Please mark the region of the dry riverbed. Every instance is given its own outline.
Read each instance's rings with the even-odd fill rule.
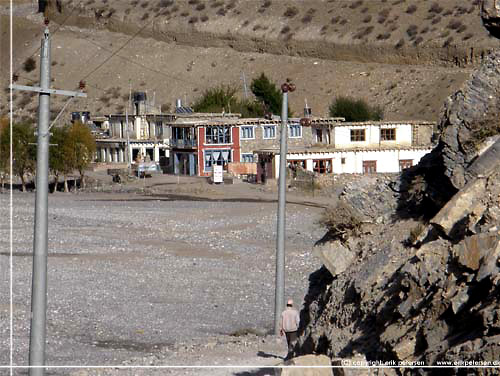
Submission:
[[[147,194],[117,192],[101,193],[56,194],[49,197],[49,238],[47,336],[47,361],[49,365],[82,366],[245,366],[241,368],[95,369],[49,369],[48,375],[126,374],[135,375],[161,374],[184,375],[263,375],[273,373],[266,366],[276,365],[287,352],[284,341],[270,334],[273,326],[275,265],[276,192],[230,186],[208,186],[194,181],[181,187],[172,185],[171,181],[156,182],[152,180]],[[15,192],[13,203],[13,296],[13,361],[15,365],[27,365],[28,358],[34,200],[34,193]],[[301,304],[308,287],[308,275],[322,265],[311,253],[312,246],[325,232],[316,223],[322,211],[320,205],[293,196],[287,208],[286,295]],[[10,357],[10,297],[9,194],[0,194],[0,264],[2,271],[0,283],[0,364],[8,366]],[[27,374],[26,370],[18,369],[13,374]],[[169,189],[161,191],[162,184]],[[0,368],[0,374],[9,372]]]

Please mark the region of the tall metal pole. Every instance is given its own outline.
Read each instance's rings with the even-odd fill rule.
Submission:
[[[288,106],[288,92],[295,91],[295,85],[286,83],[281,86],[283,95],[282,105],[281,128],[280,151],[279,180],[278,214],[277,221],[277,241],[276,264],[275,303],[275,310],[274,331],[277,336],[280,330],[280,322],[281,314],[284,308],[285,263],[285,215],[286,193],[286,168],[287,140]]]
[[[46,373],[44,367],[45,361],[46,323],[47,288],[48,218],[48,170],[50,128],[49,124],[50,116],[50,95],[54,94],[72,97],[87,97],[86,93],[54,89],[50,88],[50,34],[47,26],[42,39],[40,61],[40,87],[10,84],[11,89],[35,92],[39,92],[39,100],[37,138],[36,190],[34,236],[32,286],[30,343],[29,350],[29,365],[40,367],[29,369],[29,376],[42,376]],[[85,82],[79,81],[80,90],[84,90]],[[48,26],[48,19],[44,24]]]
[[[33,264],[31,314],[31,325],[29,355],[29,366],[43,366],[45,362],[46,322],[47,288],[47,258],[48,236],[48,171],[49,139],[50,93],[41,91],[39,97],[37,140],[36,188]],[[40,89],[47,90],[50,86],[50,40],[49,31],[46,26],[42,40],[41,51],[40,74]],[[29,376],[44,376],[45,368],[29,368]]]
[[[128,174],[130,177],[131,173],[131,159],[130,144],[129,127],[128,114],[128,110],[130,106],[131,100],[131,85],[129,82],[129,96],[128,103],[126,107],[126,127],[127,147],[127,153],[126,151],[127,157],[127,164]]]

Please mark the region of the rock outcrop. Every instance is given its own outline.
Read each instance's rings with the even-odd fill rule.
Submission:
[[[388,224],[371,223],[355,238],[337,241],[329,246],[324,244],[316,251],[322,255],[326,266],[311,275],[309,289],[301,315],[300,337],[294,351],[296,355],[312,353],[326,355],[333,359],[350,358],[355,354],[363,354],[369,362],[395,362],[396,366],[405,364],[428,365],[493,365],[500,357],[500,149],[498,120],[500,81],[500,51],[491,54],[466,85],[446,102],[439,126],[440,138],[436,149],[407,175],[395,191],[400,192],[399,215],[403,207],[407,215]],[[469,374],[496,374],[498,368],[468,369]],[[420,369],[419,374],[433,373],[430,369]],[[457,374],[459,370],[450,368],[447,374]],[[400,368],[403,374],[417,371]],[[404,202],[409,199],[415,200],[411,206]],[[342,254],[341,259],[335,260],[335,253]],[[419,221],[422,215],[427,218],[425,222]]]

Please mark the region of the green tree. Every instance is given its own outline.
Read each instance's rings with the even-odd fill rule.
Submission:
[[[68,189],[66,176],[71,172],[71,159],[67,158],[65,144],[68,138],[68,127],[55,127],[51,129],[52,135],[50,141],[53,146],[50,147],[49,152],[49,167],[54,177],[54,187],[53,192],[57,191],[57,185],[60,175],[64,176],[64,188],[66,193]]]
[[[68,129],[66,140],[63,146],[63,151],[64,155],[67,160],[69,168],[79,171],[81,185],[84,189],[86,187],[84,171],[89,166],[93,159],[96,148],[95,140],[88,127],[80,122],[75,122]]]
[[[348,97],[340,96],[339,95],[329,107],[329,112],[331,117],[344,117],[346,121],[353,122],[358,122],[372,120],[378,121],[383,119],[383,109],[379,106],[371,106],[362,99],[356,99]]]
[[[253,94],[254,94],[258,101],[262,102],[267,110],[272,113],[277,115],[281,114],[282,106],[282,94],[280,89],[276,87],[276,85],[270,81],[266,75],[263,73],[257,78],[252,80],[251,86],[251,90]]]
[[[193,106],[193,110],[197,112],[210,112],[215,113],[225,111],[235,113],[240,113],[244,117],[256,117],[264,115],[264,108],[259,102],[247,100],[239,100],[236,96],[237,88],[222,85],[217,87],[211,88],[206,90],[201,97],[197,100]]]
[[[34,133],[34,126],[29,123],[15,123],[12,127],[12,138],[13,160],[13,174],[17,175],[21,180],[22,187],[22,191],[26,192],[26,174],[35,172],[36,162],[36,149],[35,145],[36,139]],[[6,158],[8,159],[10,136],[10,127],[5,127],[2,133],[2,159]]]

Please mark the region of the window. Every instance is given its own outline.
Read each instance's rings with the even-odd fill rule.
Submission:
[[[302,137],[301,130],[302,132],[302,128],[300,124],[290,124],[289,127],[289,137],[292,138],[298,138]]]
[[[288,163],[288,167],[294,169],[295,169],[298,167],[300,167],[304,169],[306,168],[306,161],[304,160],[289,160]]]
[[[227,149],[228,150],[217,149],[219,150],[205,150],[204,155],[205,166],[204,171],[211,171],[214,164],[219,165],[223,165],[227,169],[227,163],[231,162],[231,150]]]
[[[253,163],[254,161],[254,155],[251,153],[242,153],[241,156],[241,162],[244,163]]]
[[[404,171],[402,170],[409,168],[413,166],[413,160],[399,160],[399,163],[400,171]]]
[[[321,174],[332,173],[332,165],[331,160],[313,160],[313,171]]]
[[[396,139],[396,129],[394,128],[384,128],[379,131],[381,131],[380,138],[381,136],[381,141],[395,141]]]
[[[254,127],[252,126],[243,126],[240,128],[241,132],[241,139],[254,139]]]
[[[350,132],[350,137],[351,141],[365,141],[365,129],[351,129]]]
[[[365,174],[374,173],[378,172],[376,170],[376,161],[363,161],[363,173]]]
[[[345,157],[341,157],[341,164],[345,164],[346,162],[346,158]]]
[[[276,126],[274,125],[264,125],[263,128],[263,138],[266,139],[272,139],[276,138]]]
[[[322,138],[323,134],[322,129],[316,129],[316,142],[320,143],[323,142],[323,136]]]
[[[206,144],[227,144],[231,143],[231,126],[206,126]]]

